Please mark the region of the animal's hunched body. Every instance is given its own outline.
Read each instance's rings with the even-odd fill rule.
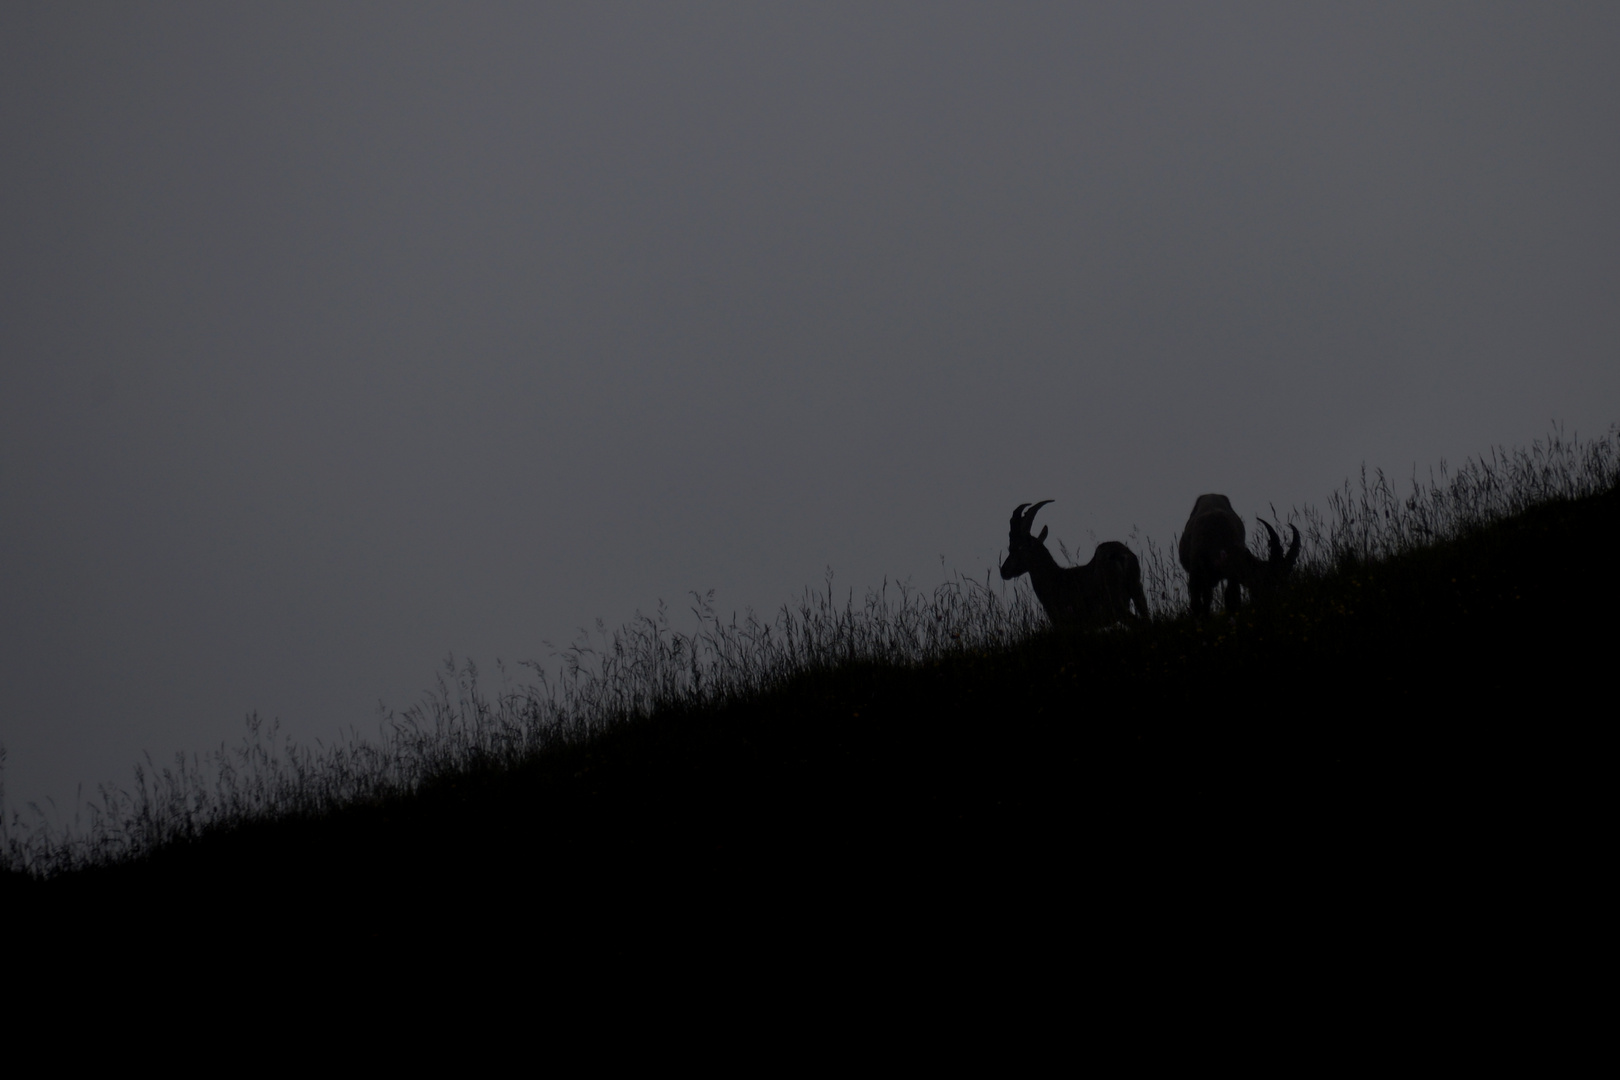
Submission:
[[[1123,544],[1112,540],[1098,545],[1088,565],[1060,568],[1043,543],[1049,531],[1045,526],[1038,537],[1030,535],[1033,519],[1040,508],[1053,500],[1046,500],[1033,505],[1021,504],[1012,514],[1008,556],[999,570],[1004,581],[1028,572],[1035,593],[1052,623],[1074,626],[1105,626],[1132,619],[1131,606],[1134,602],[1137,619],[1149,618],[1138,558]]]
[[[1236,611],[1241,604],[1241,587],[1247,587],[1253,595],[1281,583],[1287,576],[1297,559],[1301,542],[1297,527],[1292,526],[1292,544],[1285,555],[1278,535],[1268,522],[1261,521],[1269,536],[1269,558],[1261,561],[1247,549],[1244,524],[1225,495],[1207,494],[1198,497],[1179,544],[1180,561],[1189,578],[1189,593],[1194,612],[1209,614],[1216,585],[1225,580],[1224,600],[1227,612]]]

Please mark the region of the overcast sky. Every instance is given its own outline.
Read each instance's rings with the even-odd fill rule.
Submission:
[[[947,569],[980,575],[997,561],[1014,503],[1053,498],[1041,518],[1072,547],[1142,531],[1168,543],[1201,492],[1226,492],[1241,512],[1316,502],[1366,461],[1401,473],[1544,435],[1551,420],[1595,434],[1620,417],[1620,7],[1602,4],[1075,4],[93,5],[0,5],[0,734],[12,804],[128,780],[135,760],[235,741],[253,708],[309,738],[375,726],[377,700],[410,705],[446,654],[538,660],[599,616],[610,624],[712,586],[722,609],[772,609],[832,571],[856,590],[889,576],[931,587]]]

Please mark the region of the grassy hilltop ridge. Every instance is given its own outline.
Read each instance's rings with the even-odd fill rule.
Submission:
[[[1619,584],[1620,488],[1593,496],[1547,501],[1441,542],[1305,573],[1271,602],[1200,620],[1184,616],[1102,633],[1042,631],[995,648],[962,649],[913,664],[862,659],[810,669],[762,692],[699,705],[668,704],[581,741],[428,779],[415,791],[211,830],[144,855],[35,880],[9,875],[10,901],[55,914],[137,905],[160,923],[241,919],[249,911],[310,931],[387,936],[431,907],[525,911],[543,925],[611,925],[621,948],[681,933],[681,904],[764,913],[790,900],[841,916],[893,888],[960,915],[982,902],[1024,911],[1033,927],[1104,893],[1120,906],[1168,904],[1266,878],[1286,890],[1365,888],[1367,867],[1399,876],[1413,889],[1511,857],[1553,876],[1582,873],[1567,856],[1596,819],[1595,752],[1609,723]]]

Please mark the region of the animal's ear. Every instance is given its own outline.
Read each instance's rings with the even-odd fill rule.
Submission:
[[[1043,528],[1037,539],[1040,542],[1044,542],[1048,534],[1049,529],[1047,526],[1043,526]]]

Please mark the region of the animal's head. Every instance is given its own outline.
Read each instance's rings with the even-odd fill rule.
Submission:
[[[1000,569],[1001,577],[1006,581],[1030,571],[1035,548],[1048,559],[1050,558],[1043,545],[1049,530],[1044,525],[1038,537],[1031,534],[1033,519],[1040,508],[1054,500],[1045,500],[1033,505],[1021,504],[1016,508],[1011,518],[1008,554]]]
[[[1268,535],[1269,554],[1265,563],[1256,561],[1250,585],[1264,587],[1280,584],[1289,574],[1297,561],[1301,545],[1301,536],[1296,526],[1290,525],[1292,535],[1290,546],[1285,555],[1279,535],[1271,525],[1263,520],[1258,519]]]

